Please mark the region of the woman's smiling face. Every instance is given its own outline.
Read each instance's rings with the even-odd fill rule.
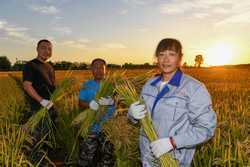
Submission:
[[[180,54],[173,50],[165,50],[160,52],[159,52],[157,56],[157,62],[160,69],[163,74],[167,74],[167,75],[171,74],[177,70],[180,66],[182,58],[182,56]]]

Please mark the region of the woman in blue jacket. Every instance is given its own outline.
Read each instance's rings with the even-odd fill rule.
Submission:
[[[148,80],[142,89],[141,96],[145,102],[145,105],[141,104],[138,102],[134,103],[130,106],[128,114],[133,119],[138,120],[144,117],[147,110],[151,115],[155,129],[160,139],[150,143],[150,142],[142,130],[140,136],[140,148],[143,167],[151,167],[156,165],[152,162],[155,162],[154,157],[158,158],[165,153],[170,153],[174,158],[178,160],[180,166],[190,166],[195,152],[195,146],[208,140],[213,136],[216,125],[216,115],[212,108],[211,97],[203,83],[183,73],[180,69],[182,57],[182,44],[176,39],[167,38],[160,41],[156,49],[155,54],[161,74]]]

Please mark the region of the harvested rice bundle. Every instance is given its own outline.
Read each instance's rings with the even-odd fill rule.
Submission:
[[[90,109],[86,109],[79,114],[72,122],[73,127],[74,126],[80,124],[80,127],[78,135],[84,138],[87,136],[90,128],[95,122],[100,122],[101,119],[106,112],[107,106],[102,106],[101,104],[98,110],[99,111],[97,111]],[[114,91],[113,84],[115,77],[116,79],[117,74],[115,73],[113,74],[108,74],[106,78],[100,82],[100,88],[96,95],[95,101],[98,101],[102,97],[114,96],[113,95]]]
[[[71,71],[67,73],[65,77],[59,84],[54,92],[52,93],[51,98],[50,100],[54,103],[58,102],[59,101],[66,96],[69,91],[70,91],[72,86],[74,85],[74,81],[71,77],[72,71]],[[33,132],[39,123],[39,122],[44,120],[46,117],[46,121],[47,121],[50,128],[51,130],[54,126],[51,119],[48,113],[48,110],[44,107],[45,108],[41,108],[36,114],[32,115],[24,126],[27,131]]]
[[[133,103],[139,100],[140,100],[141,103],[145,103],[141,100],[134,86],[128,81],[123,81],[123,83],[117,84],[115,89],[119,96],[121,96],[127,106],[129,106]],[[140,120],[140,122],[144,131],[148,138],[151,142],[157,140],[158,138],[157,134],[154,128],[152,120],[150,115],[148,111],[146,115],[146,116]],[[159,158],[160,164],[163,167],[174,167],[178,166],[177,162],[167,153],[165,153]]]

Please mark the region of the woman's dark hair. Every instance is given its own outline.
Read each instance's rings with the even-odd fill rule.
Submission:
[[[164,38],[166,39],[162,39],[159,43],[156,49],[155,54],[156,58],[158,56],[160,52],[167,50],[172,50],[179,54],[180,56],[184,55],[182,53],[182,46],[179,40],[172,38]]]

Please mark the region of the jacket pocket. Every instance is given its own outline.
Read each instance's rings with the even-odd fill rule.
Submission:
[[[165,104],[169,109],[172,114],[170,115],[172,115],[172,119],[173,121],[177,120],[187,113],[186,101],[182,99],[176,98],[168,98],[164,99],[164,101]]]

